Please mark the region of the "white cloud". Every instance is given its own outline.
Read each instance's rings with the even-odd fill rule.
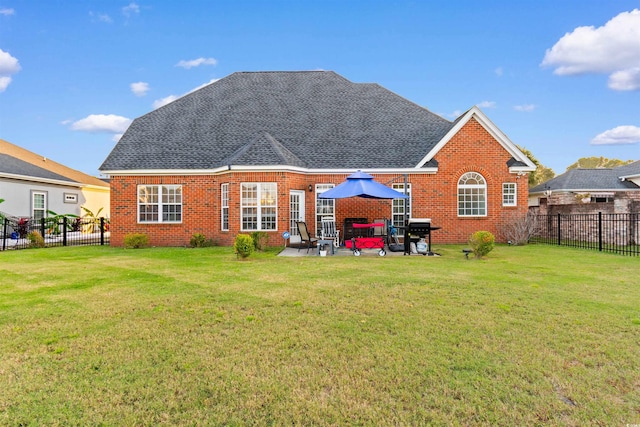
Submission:
[[[640,144],[640,127],[628,125],[624,126],[619,126],[601,133],[591,140],[591,145],[617,145],[636,144]]]
[[[218,78],[214,78],[207,82],[198,86],[195,88],[189,91],[188,93],[191,93],[204,87],[219,80]]]
[[[122,8],[122,12],[124,16],[128,18],[133,14],[139,14],[140,10],[139,6],[135,3],[131,2],[129,5]]]
[[[0,49],[0,92],[4,92],[12,80],[11,75],[16,73],[20,71],[21,67],[18,60],[10,54]]]
[[[196,88],[192,89],[185,94],[178,96],[174,95],[170,95],[164,98],[160,99],[154,101],[152,105],[154,109],[156,109],[168,104],[185,95],[191,93],[204,87],[219,80],[219,79],[215,78],[210,80],[210,81],[196,87]]]
[[[495,108],[496,106],[496,102],[494,101],[483,101],[477,105],[479,106],[477,107],[484,108]]]
[[[110,16],[106,14],[96,13],[95,13],[91,11],[90,10],[89,15],[92,19],[91,18],[92,22],[97,22],[95,21],[107,23],[112,23],[113,21]]]
[[[217,60],[213,58],[205,58],[201,57],[193,60],[183,60],[179,61],[176,65],[178,67],[182,67],[188,69],[202,65],[217,65]]]
[[[137,96],[140,97],[145,96],[150,89],[148,83],[144,82],[136,82],[130,84],[130,88],[133,93]]]
[[[15,10],[12,8],[3,8],[1,9],[0,10],[0,15],[4,15],[6,16],[13,15],[15,14]]]
[[[111,114],[107,115],[99,114],[94,115],[90,115],[83,119],[76,121],[71,124],[71,129],[76,131],[93,132],[118,133],[123,133],[128,127],[131,124],[132,120],[124,117]]]
[[[494,71],[497,76],[500,77],[503,75],[504,71],[502,67],[499,67],[494,70]]]
[[[154,109],[156,109],[168,104],[174,101],[179,98],[179,96],[173,95],[169,95],[169,96],[154,101],[152,105]]]
[[[119,141],[123,135],[123,133],[117,133],[119,134],[114,134],[112,137],[112,141],[116,143],[119,142]]]
[[[620,90],[634,90],[638,88],[636,84],[625,84],[630,76],[637,76],[632,80],[637,82],[638,67],[640,67],[640,9],[635,9],[629,12],[623,12],[613,18],[602,27],[587,26],[579,27],[564,35],[551,49],[547,49],[541,65],[545,66],[554,67],[554,74],[561,75],[574,75],[588,73],[601,73],[610,74],[609,88]]]
[[[17,73],[21,68],[17,59],[7,52],[0,49],[0,75],[8,75]]]
[[[0,76],[0,93],[5,91],[9,84],[11,83],[12,79],[11,77],[5,76]]]
[[[522,105],[517,105],[513,107],[515,111],[524,112],[531,112],[535,110],[536,106],[533,104],[524,104]]]
[[[629,91],[640,90],[640,67],[635,67],[635,68],[619,71],[616,72],[610,75],[608,85],[610,89],[622,91]]]

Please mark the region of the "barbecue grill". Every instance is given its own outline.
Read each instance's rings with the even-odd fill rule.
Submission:
[[[405,228],[404,249],[404,255],[409,255],[412,253],[411,248],[411,243],[417,244],[420,239],[427,239],[427,248],[425,252],[421,253],[423,255],[427,255],[432,256],[437,255],[431,251],[431,232],[441,228],[432,226],[430,218],[410,218]]]

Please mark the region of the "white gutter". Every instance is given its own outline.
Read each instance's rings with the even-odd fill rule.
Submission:
[[[233,172],[292,172],[304,174],[348,174],[353,173],[359,170],[367,171],[367,173],[388,174],[396,173],[421,174],[435,174],[438,169],[434,167],[426,168],[369,168],[311,169],[292,166],[278,165],[248,166],[227,165],[227,166],[210,169],[180,169],[128,170],[104,170],[100,172],[104,175],[111,176],[164,176],[187,175],[218,175]]]
[[[75,181],[65,181],[53,179],[45,178],[38,178],[36,177],[4,173],[0,173],[0,178],[5,178],[18,180],[32,182],[44,183],[56,185],[60,185],[81,188],[85,186],[85,185]]]

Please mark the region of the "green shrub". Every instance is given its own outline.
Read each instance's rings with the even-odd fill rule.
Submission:
[[[252,238],[255,250],[260,251],[262,251],[267,245],[268,241],[268,237],[269,237],[267,233],[263,231],[256,231],[251,233],[251,238]]]
[[[238,234],[235,239],[234,246],[235,253],[242,258],[246,258],[252,254],[254,250],[254,244],[253,240],[250,235],[244,234]]]
[[[43,248],[45,247],[45,243],[44,239],[41,234],[37,231],[30,231],[32,232],[28,233],[27,238],[29,241],[29,248]]]
[[[124,248],[130,248],[137,249],[147,247],[149,244],[149,239],[148,235],[141,233],[133,233],[125,235],[124,240]]]
[[[200,233],[196,233],[191,237],[190,242],[190,246],[194,248],[210,247],[213,246],[213,240],[211,239],[207,239],[206,236]]]
[[[476,258],[481,258],[486,255],[493,250],[495,241],[495,237],[491,232],[485,231],[477,231],[471,235],[469,240],[469,244]]]

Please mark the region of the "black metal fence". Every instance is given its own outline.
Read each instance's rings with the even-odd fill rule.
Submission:
[[[640,214],[636,213],[630,214],[572,214],[536,215],[536,233],[531,237],[530,242],[582,248],[633,256],[640,256]]]
[[[109,245],[109,220],[104,218],[81,218],[61,216],[38,219],[9,217],[3,217],[0,232],[0,250],[19,249],[38,247],[70,246],[79,245]]]

